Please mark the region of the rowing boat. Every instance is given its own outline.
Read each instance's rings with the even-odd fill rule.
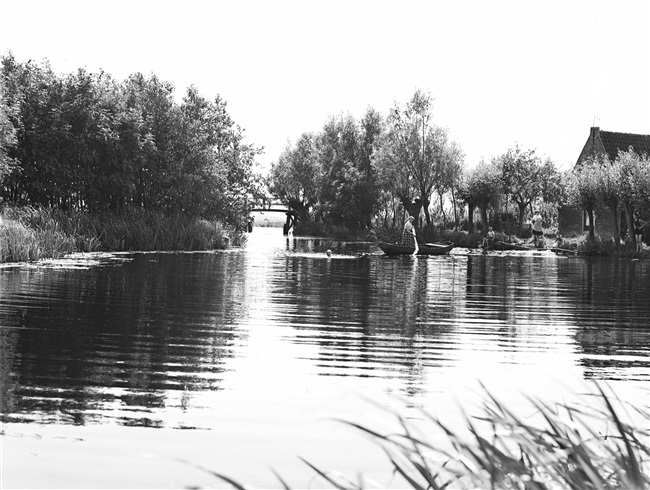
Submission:
[[[497,241],[492,241],[487,244],[484,248],[485,250],[504,251],[509,251],[513,250],[522,251],[534,250],[533,248],[518,244],[509,242]]]
[[[419,250],[417,255],[441,255],[448,254],[454,247],[454,243],[427,243],[423,244],[419,244]],[[380,242],[379,247],[386,255],[407,255],[412,254],[416,249],[412,246],[408,246],[384,242]]]

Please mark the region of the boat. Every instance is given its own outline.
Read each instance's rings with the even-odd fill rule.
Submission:
[[[519,251],[542,252],[549,251],[559,255],[575,255],[575,251],[556,247],[547,248],[528,246],[516,243],[497,241],[493,241],[482,247],[484,251]]]
[[[444,255],[449,253],[454,248],[454,244],[446,242],[444,243],[429,243],[419,244],[419,250],[417,255]],[[384,242],[380,242],[379,247],[386,255],[412,255],[415,250],[414,246],[409,246]]]
[[[522,245],[515,243],[501,241],[500,240],[489,242],[486,246],[482,247],[487,251],[523,251],[540,250],[535,248]]]

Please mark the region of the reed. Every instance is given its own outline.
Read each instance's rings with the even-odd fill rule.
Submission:
[[[369,436],[382,447],[395,474],[399,475],[409,488],[420,490],[463,489],[520,489],[533,490],[562,489],[650,489],[649,461],[650,413],[647,406],[642,409],[627,406],[611,392],[607,393],[596,383],[596,390],[578,403],[546,404],[538,400],[527,398],[536,414],[532,419],[520,417],[487,391],[478,416],[465,415],[468,430],[462,434],[449,428],[444,422],[427,412],[423,412],[428,428],[416,427],[401,415],[396,414],[399,430],[386,433],[352,422],[343,422]],[[302,460],[333,489],[358,490],[365,487],[359,480],[321,469],[310,462]],[[245,488],[241,484],[219,473],[209,472],[237,488]],[[284,489],[290,488],[286,481],[279,479]]]
[[[87,252],[100,251],[169,251],[176,250],[191,251],[221,249],[241,242],[243,235],[217,222],[187,218],[180,216],[169,216],[140,210],[120,215],[104,214],[98,215],[76,212],[66,212],[50,208],[6,208],[0,217],[0,262],[34,261],[45,258],[59,258],[76,251]]]
[[[75,251],[74,240],[63,232],[55,222],[45,222],[38,228],[31,227],[22,220],[16,220],[4,218],[0,222],[0,262],[11,262],[34,261],[44,258],[59,258]]]

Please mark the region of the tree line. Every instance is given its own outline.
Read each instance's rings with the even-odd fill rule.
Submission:
[[[278,159],[272,165],[269,177],[269,187],[274,195],[286,201],[300,214],[302,225],[320,223],[327,228],[342,226],[362,232],[372,227],[394,228],[400,225],[405,214],[420,218],[424,226],[461,229],[474,232],[474,212],[479,215],[483,231],[491,221],[512,220],[520,235],[535,206],[541,208],[548,223],[557,226],[558,210],[565,206],[576,206],[590,213],[607,210],[618,216],[623,209],[627,213],[630,229],[633,212],[650,219],[650,166],[647,155],[639,155],[631,149],[621,152],[613,163],[598,155],[566,171],[560,171],[551,158],[542,158],[532,149],[523,149],[517,145],[490,159],[468,167],[461,146],[450,138],[448,129],[433,123],[433,100],[429,94],[417,89],[405,104],[395,103],[386,117],[371,107],[358,121],[350,115],[330,116],[320,131],[303,133],[294,143],[289,143]]]
[[[120,83],[104,72],[90,73],[83,69],[64,75],[55,74],[48,63],[19,62],[9,53],[2,57],[0,76],[0,199],[9,205],[46,207],[93,213],[122,213],[134,209],[217,220],[240,227],[261,194],[261,178],[256,169],[256,158],[262,150],[244,141],[242,129],[233,121],[221,96],[209,101],[191,86],[177,103],[172,84],[137,72]],[[571,204],[585,210],[593,220],[593,212],[612,212],[618,235],[631,227],[633,213],[650,220],[650,167],[647,156],[629,150],[621,152],[614,161],[598,155],[567,171],[561,173],[553,162],[517,145],[486,161],[467,166],[461,146],[450,137],[449,129],[433,123],[433,98],[418,89],[406,103],[395,103],[386,116],[370,107],[359,120],[349,115],[330,116],[320,131],[303,133],[294,143],[289,143],[272,167],[266,184],[274,195],[287,201],[300,216],[301,225],[359,232],[400,227],[404,213],[421,218],[424,225],[475,231],[474,215],[479,215],[483,231],[491,220],[513,219],[520,232],[535,205],[545,210],[548,223],[556,219],[558,209]]]
[[[226,101],[219,96],[212,100],[204,98],[195,87],[189,87],[180,102],[175,101],[174,86],[153,75],[133,74],[120,83],[105,72],[90,73],[83,69],[64,75],[55,74],[48,63],[18,62],[10,52],[2,57],[0,79],[2,94],[0,105],[0,196],[5,203],[20,206],[38,206],[93,213],[121,213],[135,209],[196,218],[214,219],[234,225],[243,223],[254,198],[259,193],[261,177],[257,173],[255,159],[262,150],[244,141],[242,130],[229,115]]]

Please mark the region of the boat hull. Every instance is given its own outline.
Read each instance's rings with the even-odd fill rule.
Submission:
[[[446,243],[444,244],[420,244],[419,247],[418,255],[444,255],[449,253],[454,248],[453,244]],[[380,249],[387,255],[412,255],[416,248],[402,245],[383,242],[379,242]]]
[[[495,241],[488,244],[486,248],[489,252],[491,250],[498,251],[513,251],[511,250],[520,251],[525,251],[536,250],[533,248],[522,245],[500,241]]]

